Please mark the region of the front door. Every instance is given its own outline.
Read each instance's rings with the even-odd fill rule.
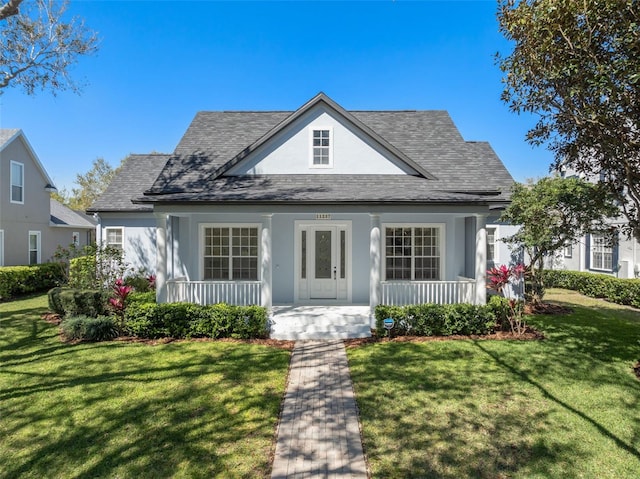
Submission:
[[[337,235],[336,227],[314,227],[310,229],[310,282],[309,287],[310,299],[337,299]]]
[[[296,227],[296,251],[295,258],[297,274],[296,291],[296,300],[306,301],[317,300],[327,300],[350,301],[351,243],[351,222],[312,222],[308,223],[299,221]]]

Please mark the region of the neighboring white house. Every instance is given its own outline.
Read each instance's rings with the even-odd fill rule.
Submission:
[[[487,142],[465,142],[446,111],[347,111],[321,92],[296,111],[235,111],[198,113],[172,155],[131,155],[102,197],[88,210],[99,215],[99,240],[123,248],[128,261],[157,275],[157,300],[273,305],[366,305],[372,308],[379,304],[486,302],[487,217],[495,218],[508,202],[513,179]],[[499,257],[507,254],[498,245],[493,254]]]
[[[551,268],[607,274],[627,279],[640,277],[640,243],[632,238],[627,238],[621,234],[617,235],[616,241],[612,243],[608,238],[597,234],[589,234],[580,238],[576,243],[568,245],[552,259],[549,262]],[[607,224],[617,228],[625,224],[626,219],[620,217],[607,219]],[[560,173],[562,177],[576,176],[574,171],[566,170]],[[591,178],[590,181],[595,182],[598,178]],[[580,177],[585,178],[581,173]]]
[[[51,180],[21,129],[0,129],[0,266],[36,264],[50,260],[59,245],[67,246],[74,242],[81,247],[93,241],[95,226],[92,219],[81,213],[75,212],[55,201],[50,199],[50,193],[56,189]]]

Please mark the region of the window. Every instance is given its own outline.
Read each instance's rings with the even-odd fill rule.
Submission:
[[[203,243],[204,247],[203,258],[204,262],[203,273],[203,280],[258,280],[258,228],[246,226],[230,227],[208,226],[203,228]]]
[[[385,280],[441,280],[441,240],[440,236],[441,228],[432,226],[406,227],[385,227]]]
[[[487,259],[488,262],[496,262],[496,228],[487,228],[486,231],[487,245],[486,249]]]
[[[11,171],[10,178],[11,186],[10,201],[13,203],[17,203],[24,204],[24,164],[12,161],[11,162]]]
[[[107,246],[115,248],[121,251],[123,250],[123,228],[105,228],[106,244]]]
[[[316,129],[312,130],[312,137],[311,142],[312,146],[311,157],[311,166],[319,168],[323,167],[328,168],[332,166],[332,149],[331,128],[324,128],[320,129]]]
[[[29,231],[29,265],[39,264],[41,260],[40,248],[41,248],[41,231]]]
[[[606,237],[598,235],[591,235],[591,268],[594,269],[612,271],[613,269],[613,249]]]
[[[563,252],[563,256],[566,258],[572,258],[572,245],[570,244],[568,244],[564,246]]]

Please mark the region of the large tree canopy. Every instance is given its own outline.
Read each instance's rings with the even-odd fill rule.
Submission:
[[[49,90],[54,94],[61,90],[70,89],[77,92],[80,85],[70,77],[70,69],[78,60],[80,56],[91,54],[97,50],[97,34],[87,28],[79,18],[64,19],[68,1],[59,3],[55,0],[8,0],[0,5],[0,95],[4,88],[11,86],[21,86],[28,95],[38,90]]]
[[[530,289],[527,293],[527,297],[532,303],[542,299],[543,289],[541,272],[544,266],[544,259],[562,249],[565,245],[574,243],[585,234],[597,232],[604,234],[611,234],[611,228],[604,220],[608,217],[614,215],[617,209],[609,193],[603,185],[595,184],[576,178],[548,177],[529,185],[515,184],[511,203],[502,215],[501,220],[517,225],[521,225],[517,233],[504,240],[516,247],[523,247],[526,253]]]
[[[627,232],[640,239],[640,2],[636,0],[499,0],[498,18],[501,32],[514,43],[514,50],[507,56],[497,56],[501,68],[505,74],[503,99],[515,113],[530,112],[540,115],[538,122],[527,134],[528,141],[535,145],[545,144],[555,155],[555,169],[567,168],[601,181],[616,198],[629,223]]]

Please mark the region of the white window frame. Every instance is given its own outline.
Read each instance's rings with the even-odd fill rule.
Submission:
[[[490,261],[496,264],[499,262],[499,253],[497,245],[498,245],[498,238],[499,230],[497,226],[487,226],[486,228],[487,248],[486,253],[487,257],[486,259],[488,263]],[[493,230],[493,242],[489,242],[489,230]],[[493,256],[491,259],[489,256],[489,245],[493,246]]]
[[[28,265],[38,264],[42,263],[41,262],[41,231],[31,231],[31,229],[28,233]],[[37,250],[32,250],[31,245],[31,240],[32,236],[36,236],[36,249]],[[31,262],[31,252],[36,251],[36,262],[34,263]]]
[[[608,244],[606,238],[601,235],[592,234],[590,244],[590,269],[600,271],[612,272],[615,265],[613,265],[613,246]],[[595,253],[602,253],[602,265],[596,265],[594,259]],[[604,267],[605,261],[605,255],[611,255],[611,268]]]
[[[334,140],[333,127],[329,126],[309,126],[309,167],[315,169],[328,169],[333,168],[333,148]],[[328,164],[314,164],[314,131],[329,131],[329,143],[328,147],[321,147],[328,149]]]
[[[564,258],[572,258],[573,256],[573,245],[571,244],[566,244],[563,249],[563,254]]]
[[[124,253],[125,233],[125,227],[104,227],[104,243],[106,246],[117,247],[119,246],[120,250]],[[119,229],[121,232],[121,244],[115,243],[109,243],[109,231],[114,231]]]
[[[258,223],[201,223],[199,229],[199,261],[199,277],[203,281],[219,282],[219,281],[232,283],[235,282],[248,282],[261,281],[262,247],[261,237],[262,233],[262,225]],[[205,243],[204,236],[206,228],[235,228],[257,228],[257,277],[255,280],[235,279],[231,279],[233,271],[233,261],[229,261],[229,275],[230,279],[208,279],[204,280],[205,268]],[[229,258],[233,258],[230,244],[230,254]]]
[[[25,194],[25,171],[24,164],[16,161],[10,161],[10,184],[9,186],[10,202],[14,204],[24,204]],[[22,180],[20,185],[15,185],[21,188],[21,200],[15,200],[13,196],[14,178],[13,172],[15,164],[21,168],[21,180]]]
[[[446,223],[383,223],[381,226],[381,244],[382,256],[381,265],[381,275],[382,281],[397,282],[408,281],[415,282],[438,281],[444,281],[446,269],[445,265],[446,253]],[[411,279],[387,279],[386,268],[386,262],[387,258],[386,249],[386,228],[438,228],[439,232],[440,253],[439,257],[440,261],[440,265],[438,275],[440,279],[434,280],[429,280],[415,279],[415,244],[412,240],[411,271]]]
[[[0,230],[0,266],[4,266],[4,230]]]

